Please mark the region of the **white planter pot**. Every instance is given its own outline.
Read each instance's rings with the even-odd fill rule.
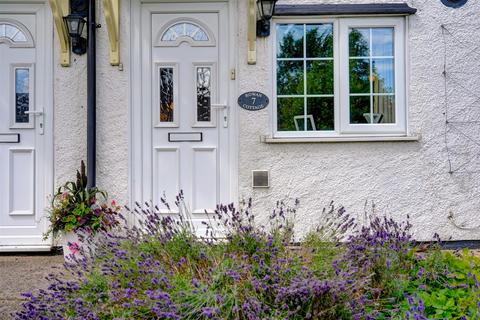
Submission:
[[[95,242],[96,239],[90,235],[90,239],[86,239],[84,236],[80,236],[74,232],[65,232],[63,235],[63,252],[65,260],[71,260],[72,257],[79,258],[90,255],[90,251],[93,253],[94,248],[91,244]]]

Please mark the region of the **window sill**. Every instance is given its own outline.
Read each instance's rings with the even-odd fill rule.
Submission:
[[[339,143],[362,142],[418,142],[421,138],[418,136],[362,136],[350,137],[346,136],[340,137],[301,137],[291,138],[281,137],[261,136],[260,138],[261,142],[268,144],[298,143]]]

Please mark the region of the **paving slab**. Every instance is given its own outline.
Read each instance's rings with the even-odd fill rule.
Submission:
[[[6,254],[0,253],[0,320],[12,319],[11,313],[17,310],[23,301],[21,293],[35,290],[41,288],[46,288],[48,284],[45,278],[48,274],[56,271],[60,271],[62,267],[64,259],[62,253],[50,252],[52,253],[32,254]]]

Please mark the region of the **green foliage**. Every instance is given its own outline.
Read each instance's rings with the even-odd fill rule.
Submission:
[[[480,293],[478,279],[480,275],[480,259],[466,250],[462,252],[442,251],[439,245],[416,244],[409,233],[411,225],[386,218],[371,217],[366,225],[359,227],[343,209],[336,210],[333,205],[323,212],[325,219],[321,226],[307,235],[299,245],[293,246],[293,225],[288,217],[296,213],[278,204],[270,216],[270,228],[255,225],[250,201],[246,210],[237,210],[232,206],[219,206],[208,229],[211,238],[199,237],[184,216],[174,219],[138,205],[134,213],[145,213],[142,229],[125,227],[121,235],[108,235],[95,251],[96,256],[91,260],[74,263],[69,270],[74,277],[74,281],[58,278],[51,284],[50,289],[41,291],[38,296],[28,295],[30,299],[17,319],[98,319],[102,320],[125,319],[262,319],[277,320],[401,319],[480,319]],[[220,239],[210,228],[215,224],[223,227]],[[88,207],[79,207],[80,214]]]
[[[95,187],[91,188],[87,187],[87,179],[84,162],[82,160],[80,171],[77,171],[75,181],[68,181],[62,186],[58,188],[52,199],[49,218],[50,228],[44,236],[46,239],[51,233],[55,237],[60,232],[67,232],[76,231],[81,228],[94,234],[100,229],[106,230],[114,226],[118,223],[116,217],[120,209],[113,200],[111,204],[106,203],[107,197],[107,193]]]

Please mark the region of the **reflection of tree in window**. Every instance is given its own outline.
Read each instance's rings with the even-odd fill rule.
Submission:
[[[277,55],[279,59],[277,66],[277,110],[278,125],[277,130],[282,131],[293,131],[297,130],[294,117],[312,115],[316,130],[334,130],[334,103],[333,95],[334,91],[333,62],[333,26],[329,24],[308,24],[306,25],[280,25],[277,31],[279,38]],[[305,130],[304,121],[297,121],[298,130]],[[304,37],[306,40],[305,53],[303,43]],[[306,70],[306,83],[304,83],[304,74]],[[310,123],[306,129],[312,130]],[[295,60],[291,58],[301,58],[301,60]],[[293,95],[295,97],[281,97]],[[327,95],[332,97],[319,97]]]
[[[350,96],[350,122],[359,124],[364,123],[395,123],[394,82],[394,59],[389,57],[375,57],[370,47],[370,42],[374,45],[382,45],[375,42],[375,37],[371,38],[374,30],[381,31],[389,30],[389,28],[376,29],[368,28],[356,28],[350,29],[349,36],[349,45],[350,59],[349,63],[350,77],[350,94],[355,94]],[[390,34],[387,43],[392,46],[393,36],[393,29]]]
[[[29,115],[24,112],[29,111],[29,102],[30,98],[29,89],[29,69],[23,68],[16,68],[15,71],[15,123],[29,123]]]
[[[174,96],[173,89],[174,91],[173,74],[173,68],[160,68],[160,122],[174,122]]]
[[[209,67],[198,67],[197,70],[197,121],[201,122],[204,121],[208,122],[211,121],[211,68]]]

